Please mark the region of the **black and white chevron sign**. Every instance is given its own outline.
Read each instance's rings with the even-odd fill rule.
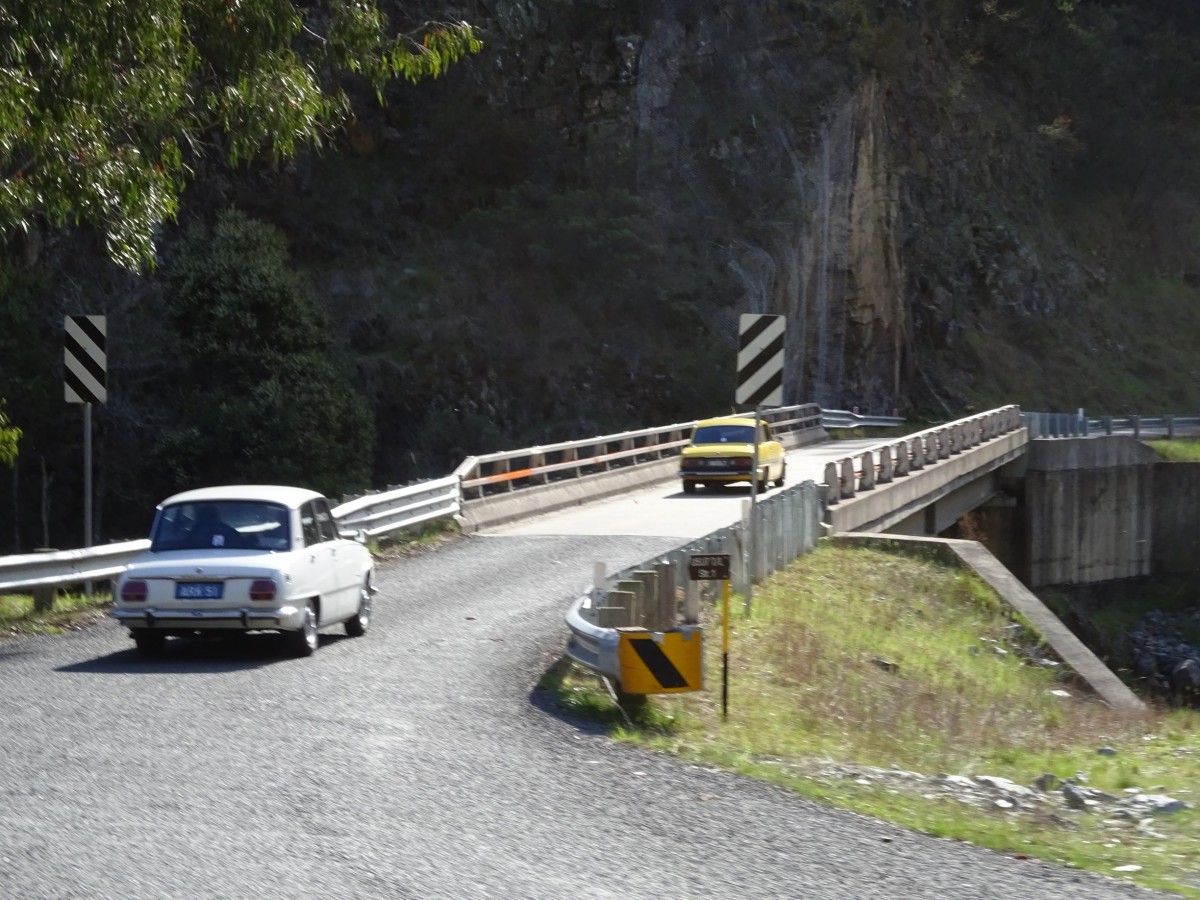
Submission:
[[[65,317],[64,352],[64,378],[65,398],[68,403],[105,403],[107,398],[106,381],[106,316],[84,316]]]
[[[782,382],[783,378],[784,354],[785,317],[774,315],[742,314],[740,318],[739,345],[735,402],[740,404],[778,406],[783,404]]]

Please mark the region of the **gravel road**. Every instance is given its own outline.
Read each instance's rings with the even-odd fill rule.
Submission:
[[[461,539],[437,550],[380,567],[376,620],[365,639],[327,634],[314,658],[290,660],[272,635],[218,643],[178,642],[161,661],[141,661],[123,630],[110,621],[76,634],[0,642],[0,897],[6,900],[210,898],[846,898],[1088,898],[1092,900],[1161,896],[1112,881],[918,835],[796,798],[780,789],[617,745],[545,708],[532,686],[565,646],[564,610],[601,559],[614,571],[674,545],[668,538],[493,536]]]

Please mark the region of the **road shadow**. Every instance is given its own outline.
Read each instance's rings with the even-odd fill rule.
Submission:
[[[664,499],[673,500],[682,499],[691,500],[707,498],[728,497],[749,497],[751,492],[751,485],[747,484],[737,484],[713,489],[700,487],[696,492],[689,494],[682,490],[668,495]]]
[[[584,707],[585,711],[574,710],[564,699],[571,691],[563,685],[570,675],[576,678],[595,678],[598,686],[600,682],[599,676],[580,668],[567,656],[563,656],[547,668],[529,695],[530,704],[544,713],[570,726],[580,733],[592,736],[609,736],[617,726],[632,726],[628,712],[614,704],[610,707]]]
[[[170,638],[160,653],[152,657],[141,656],[133,646],[89,660],[56,668],[57,672],[97,674],[204,674],[252,670],[296,659],[285,635],[276,633],[246,634],[235,633],[230,635]],[[345,635],[321,634],[320,648],[329,647],[345,639]]]

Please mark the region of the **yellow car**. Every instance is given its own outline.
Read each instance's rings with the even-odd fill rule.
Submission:
[[[699,421],[694,429],[691,444],[682,450],[679,473],[685,493],[694,493],[698,484],[711,488],[733,483],[752,481],[755,420],[751,417],[730,416]],[[785,451],[781,443],[775,440],[767,423],[760,421],[758,440],[759,451],[757,480],[759,492],[765,492],[771,480],[778,486],[784,485],[786,464]]]

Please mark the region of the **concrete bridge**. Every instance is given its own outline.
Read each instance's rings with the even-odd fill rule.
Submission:
[[[869,532],[935,537],[951,526],[966,513],[1003,494],[1003,481],[1026,452],[1030,439],[1018,407],[1005,407],[865,450],[859,455],[825,465],[827,522],[833,532]]]

